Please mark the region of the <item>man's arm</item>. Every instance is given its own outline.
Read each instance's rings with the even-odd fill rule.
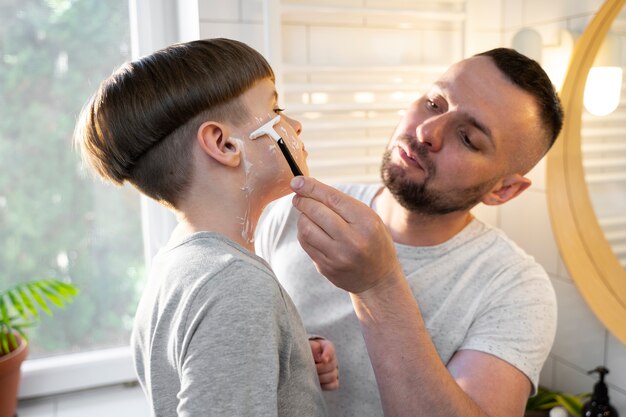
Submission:
[[[522,416],[530,389],[530,383],[526,376],[506,362],[488,354],[475,351],[459,351],[451,358],[447,368],[441,361],[424,324],[419,308],[398,262],[393,242],[382,221],[370,208],[346,195],[311,178],[297,177],[291,183],[296,194],[292,203],[301,213],[298,224],[298,239],[321,273],[337,286],[349,292],[361,326],[378,385],[385,416],[446,416],[480,416],[501,417]]]

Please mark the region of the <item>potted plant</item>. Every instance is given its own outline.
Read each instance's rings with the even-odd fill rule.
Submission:
[[[577,394],[570,394],[556,391],[552,391],[539,385],[537,394],[529,399],[527,403],[525,417],[548,417],[551,409],[558,406],[563,407],[571,417],[581,417],[583,402],[591,396],[591,393]]]
[[[40,320],[39,310],[51,316],[53,311],[49,308],[48,302],[62,309],[80,292],[74,285],[53,279],[42,279],[17,284],[0,292],[0,417],[15,417],[20,376],[20,368],[28,353],[28,339],[24,329],[35,326]]]

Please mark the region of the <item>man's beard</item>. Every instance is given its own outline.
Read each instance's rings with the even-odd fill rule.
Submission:
[[[403,136],[396,138],[396,142],[403,142],[409,144],[412,153],[418,160],[425,173],[425,179],[421,182],[416,182],[406,177],[406,169],[390,161],[393,148],[385,150],[381,167],[381,177],[383,182],[401,206],[410,211],[426,215],[442,215],[454,212],[469,210],[481,201],[483,197],[493,186],[497,180],[486,181],[473,187],[464,189],[456,188],[444,192],[433,190],[430,184],[437,174],[435,166],[429,158],[427,146],[422,144],[415,138]]]

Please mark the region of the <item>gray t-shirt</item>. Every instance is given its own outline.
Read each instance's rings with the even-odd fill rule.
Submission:
[[[435,346],[443,363],[447,364],[457,350],[470,349],[489,353],[508,362],[528,376],[535,390],[539,373],[552,345],[556,329],[556,298],[550,281],[544,269],[500,231],[474,219],[466,228],[446,242],[436,246],[418,247],[396,244],[397,253]],[[338,391],[324,393],[330,416],[383,416],[375,379],[358,322],[348,294],[334,286],[318,273],[307,254],[302,250],[296,238],[298,212],[293,209],[290,195],[276,202],[264,215],[256,237],[256,252],[270,263],[276,275],[295,303],[309,333],[322,335],[335,343],[340,370],[340,387]],[[338,188],[369,205],[381,185],[345,185]]]
[[[137,311],[131,340],[136,368],[140,382],[151,404],[154,416],[312,416],[327,416],[311,351],[302,322],[291,300],[264,261],[218,233],[198,232],[173,247],[162,249],[153,261],[149,278]]]

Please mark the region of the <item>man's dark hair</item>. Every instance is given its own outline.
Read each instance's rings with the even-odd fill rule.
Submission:
[[[562,128],[564,115],[560,100],[553,84],[539,63],[512,49],[506,48],[497,48],[475,55],[490,57],[501,72],[512,82],[532,95],[539,106],[539,116],[548,135],[548,140],[546,152],[551,148]]]

